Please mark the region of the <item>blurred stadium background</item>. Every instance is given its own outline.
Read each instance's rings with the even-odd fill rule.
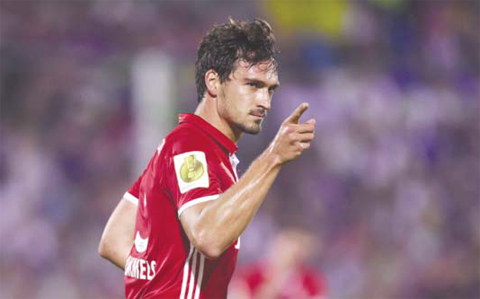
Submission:
[[[260,211],[243,236],[238,268],[263,256],[266,244],[284,225],[299,225],[315,232],[318,242],[311,264],[328,279],[329,298],[480,298],[480,165],[479,161],[480,47],[480,1],[403,1],[399,0],[329,1],[294,1],[276,0],[254,1],[20,1],[0,1],[0,125],[0,298],[119,298],[123,296],[123,273],[97,256],[97,246],[107,218],[130,184],[139,174],[163,136],[175,125],[177,113],[195,109],[194,64],[198,40],[212,24],[225,22],[227,17],[252,19],[258,16],[267,19],[274,27],[279,46],[281,87],[274,97],[273,109],[260,136],[246,136],[240,143],[241,174],[273,137],[281,121],[303,100],[312,104],[306,116],[317,118],[317,136],[314,146],[300,159],[285,167]]]

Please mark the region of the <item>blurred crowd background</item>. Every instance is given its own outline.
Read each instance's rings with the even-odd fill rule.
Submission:
[[[140,173],[138,154],[148,159],[161,139],[176,124],[176,114],[195,110],[194,61],[199,40],[213,24],[227,21],[228,16],[239,19],[266,18],[274,28],[280,50],[280,87],[262,132],[256,136],[247,136],[239,143],[240,173],[244,172],[253,159],[267,146],[283,119],[303,100],[311,104],[306,116],[317,118],[315,145],[298,160],[285,166],[257,216],[242,237],[238,269],[265,258],[267,245],[283,227],[298,226],[314,234],[315,242],[308,264],[325,277],[329,298],[435,298],[480,298],[480,53],[480,1],[442,1],[358,0],[290,1],[282,0],[244,1],[0,1],[0,298],[121,298],[123,294],[123,273],[99,257],[96,250],[106,221],[127,188]],[[153,52],[162,54],[173,70],[171,98],[158,100],[169,101],[168,124],[159,129],[150,150],[139,152],[137,126],[147,123],[136,114],[132,67],[140,56]]]

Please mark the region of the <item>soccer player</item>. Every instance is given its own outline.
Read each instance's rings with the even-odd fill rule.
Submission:
[[[196,81],[198,96],[198,105],[194,114],[180,114],[179,125],[162,141],[143,174],[130,188],[108,222],[99,249],[102,256],[125,270],[126,298],[226,298],[228,285],[233,273],[240,244],[240,236],[256,213],[283,165],[300,156],[314,138],[314,118],[299,124],[299,119],[308,107],[306,103],[300,104],[281,125],[275,138],[267,148],[251,165],[240,180],[237,175],[236,144],[243,133],[256,134],[261,130],[262,122],[271,106],[274,90],[279,86],[274,35],[270,25],[265,21],[258,19],[252,22],[230,20],[228,23],[214,26],[201,41],[196,62]]]

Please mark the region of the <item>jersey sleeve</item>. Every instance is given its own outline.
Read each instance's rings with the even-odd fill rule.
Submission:
[[[136,205],[138,205],[138,200],[140,196],[140,189],[142,182],[144,178],[145,177],[154,170],[158,160],[159,156],[159,154],[164,144],[164,140],[162,140],[162,142],[157,149],[153,155],[147,166],[144,171],[139,177],[131,186],[124,195],[123,198],[127,200]]]
[[[143,177],[143,173],[132,185],[125,193],[123,196],[123,198],[136,205],[138,205],[138,201],[139,195],[140,185]]]
[[[182,144],[176,147],[176,151],[172,151],[169,170],[168,169],[172,184],[171,188],[175,202],[177,207],[178,217],[188,208],[200,203],[217,199],[222,192],[218,175],[218,169],[220,165],[214,151],[206,145],[201,143],[196,143],[192,145],[190,140],[190,144]]]

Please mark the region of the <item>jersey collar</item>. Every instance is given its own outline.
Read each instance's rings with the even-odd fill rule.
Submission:
[[[191,113],[184,113],[179,115],[179,124],[186,123],[190,123],[198,127],[209,134],[213,139],[228,151],[230,155],[234,154],[238,148],[235,143],[220,131],[202,118],[201,117]]]

